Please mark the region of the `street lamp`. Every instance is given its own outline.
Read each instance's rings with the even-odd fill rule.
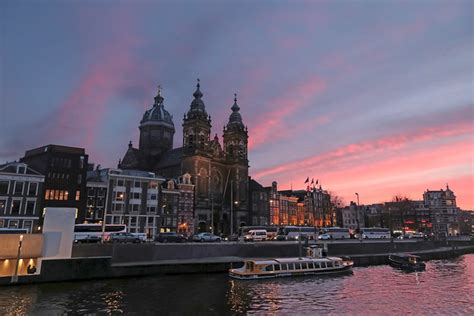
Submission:
[[[359,202],[359,195],[356,191],[355,195],[357,196],[357,204],[356,213],[357,227],[359,235],[359,238],[362,242],[362,235],[360,229],[360,224],[359,207],[360,203]]]
[[[21,254],[21,250],[22,246],[23,235],[20,235],[18,247],[17,257],[14,274],[11,279],[11,283],[17,283],[18,281],[18,274],[19,262]]]

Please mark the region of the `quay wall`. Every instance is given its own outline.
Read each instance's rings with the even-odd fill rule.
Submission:
[[[108,256],[112,257],[112,263],[120,263],[167,260],[196,259],[214,257],[226,257],[231,256],[245,258],[299,257],[300,248],[298,242],[263,242],[261,243],[212,243],[157,244],[153,243],[139,244],[84,244],[74,245],[72,255],[74,257],[85,257]],[[448,242],[422,241],[405,241],[391,242],[369,241],[355,241],[343,243],[331,242],[326,243],[329,255],[338,256],[349,256],[375,254],[384,254],[394,252],[414,252],[441,248],[443,247],[474,246],[474,241],[452,241]]]
[[[40,274],[18,276],[18,284],[70,281],[165,274],[206,273],[225,272],[231,267],[237,267],[243,264],[242,258],[283,257],[298,257],[299,249],[298,243],[235,243],[221,244],[122,244],[118,245],[96,244],[74,246],[72,259],[51,259],[42,261]],[[359,243],[328,243],[329,255],[350,256],[356,266],[387,264],[389,253],[407,251],[420,255],[424,260],[449,258],[468,253],[474,253],[474,242],[458,242],[442,243],[427,241],[397,243],[365,242]],[[0,285],[9,285],[12,277],[0,277]]]

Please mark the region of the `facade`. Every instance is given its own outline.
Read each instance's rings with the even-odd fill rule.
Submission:
[[[459,228],[458,217],[459,209],[456,205],[456,197],[447,184],[445,191],[443,189],[436,191],[427,190],[423,195],[424,203],[428,206],[431,211],[431,221],[433,224],[433,233],[437,236],[454,236],[459,234]]]
[[[344,228],[348,228],[355,231],[365,227],[365,214],[363,206],[359,206],[355,203],[351,201],[350,205],[345,207],[341,210],[342,214],[342,223]]]
[[[257,226],[264,225],[269,225],[270,221],[269,192],[263,186],[253,179],[249,178],[249,202],[251,218],[251,225]]]
[[[178,232],[189,235],[193,233],[195,224],[193,215],[194,205],[194,187],[191,183],[191,176],[186,174],[179,178],[167,180],[151,172],[138,170],[103,169],[88,172],[87,190],[88,200],[88,214],[87,222],[102,223],[105,212],[106,218],[106,224],[126,224],[128,232],[137,233],[146,233],[149,239],[153,239],[159,232]]]
[[[183,131],[182,147],[173,148],[173,140],[175,129],[173,118],[164,107],[164,99],[159,90],[152,108],[146,111],[140,123],[140,139],[138,148],[134,148],[131,142],[125,155],[119,163],[119,169],[147,170],[171,179],[175,179],[186,173],[191,174],[191,181],[195,188],[195,196],[194,215],[198,222],[195,228],[199,231],[205,230],[228,234],[239,226],[250,224],[248,197],[248,132],[243,123],[235,95],[228,122],[224,127],[222,145],[217,134],[211,139],[212,131],[211,116],[207,114],[199,81],[189,110],[184,116],[182,125]]]
[[[0,228],[20,229],[24,229],[29,233],[40,232],[41,203],[44,180],[44,176],[34,170],[24,163],[12,162],[0,166]]]
[[[102,223],[104,216],[104,212],[106,203],[107,189],[107,182],[102,179],[101,174],[101,170],[97,169],[95,170],[87,172],[87,185],[86,183],[87,201],[86,206],[87,208],[85,218],[85,222],[90,223]]]
[[[53,145],[48,145],[26,151],[25,156],[19,160],[45,176],[43,188],[40,193],[42,197],[41,201],[39,205],[41,212],[46,207],[65,207],[76,208],[78,211],[76,221],[78,223],[84,223],[86,215],[86,181],[88,161],[88,155],[85,154],[85,150],[81,148]]]

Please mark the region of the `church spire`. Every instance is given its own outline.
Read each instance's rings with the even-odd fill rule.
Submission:
[[[154,99],[155,99],[155,104],[153,105],[158,106],[162,106],[163,104],[164,99],[161,94],[161,89],[162,91],[161,85],[158,85],[158,90],[157,94]]]
[[[202,92],[200,90],[200,80],[198,77],[197,81],[196,90],[193,94],[193,95],[195,98],[196,99],[201,99],[203,96]]]

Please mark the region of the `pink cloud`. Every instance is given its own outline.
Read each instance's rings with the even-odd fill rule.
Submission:
[[[260,122],[257,124],[252,124],[254,127],[249,139],[249,148],[252,149],[263,143],[269,139],[274,137],[274,134],[278,132],[282,123],[295,112],[300,110],[310,105],[310,101],[318,95],[322,93],[326,90],[326,82],[322,79],[318,77],[314,77],[309,80],[297,86],[290,88],[281,95],[269,100],[264,107],[271,110],[266,112],[261,116],[251,122]]]
[[[473,132],[473,127],[470,120],[464,122],[452,123],[440,126],[426,127],[404,134],[395,135],[383,138],[357,143],[349,144],[340,148],[315,156],[296,161],[284,163],[273,167],[258,170],[253,174],[257,179],[283,173],[289,173],[293,172],[295,168],[303,169],[327,163],[335,163],[343,160],[348,157],[352,157],[356,155],[367,153],[375,154],[390,149],[397,149],[406,146],[411,143],[420,143],[424,141],[449,137],[460,135],[468,134]]]

